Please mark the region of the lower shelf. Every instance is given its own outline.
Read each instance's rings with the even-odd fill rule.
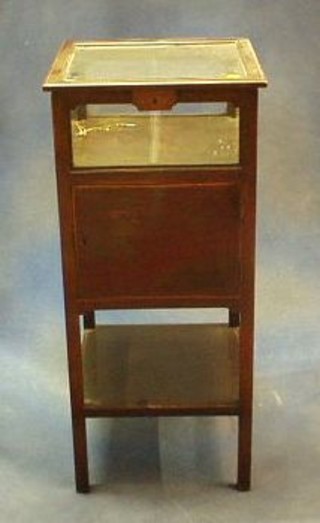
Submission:
[[[94,330],[85,331],[83,343],[83,362],[85,403],[84,408],[86,417],[111,416],[167,415],[237,415],[239,411],[239,388],[238,329],[223,325],[145,325],[97,326]]]

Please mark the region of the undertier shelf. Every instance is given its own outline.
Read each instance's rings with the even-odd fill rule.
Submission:
[[[85,398],[84,410],[87,417],[102,416],[179,415],[217,415],[239,415],[239,392],[238,329],[229,327],[224,324],[194,324],[192,325],[143,325],[99,326],[84,333],[83,346],[83,362]]]

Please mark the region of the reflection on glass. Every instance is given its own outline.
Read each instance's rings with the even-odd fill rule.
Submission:
[[[243,62],[239,46],[239,42],[235,40],[202,43],[198,42],[186,43],[146,43],[142,45],[131,43],[115,45],[76,45],[66,73],[66,81],[78,83],[84,82],[111,83],[118,82],[125,83],[162,81],[160,83],[168,83],[173,80],[177,81],[208,80],[247,80],[247,72]]]
[[[163,111],[139,112],[132,106],[92,105],[78,107],[72,114],[72,136],[73,162],[76,167],[144,166],[151,165],[157,166],[196,165],[227,165],[239,163],[239,110],[230,104],[214,103],[216,104],[179,104],[170,112]]]

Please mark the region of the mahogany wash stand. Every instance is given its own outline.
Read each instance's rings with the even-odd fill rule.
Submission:
[[[66,42],[59,52],[43,86],[52,96],[53,124],[60,222],[76,483],[77,492],[87,492],[89,487],[86,430],[86,419],[94,417],[227,415],[238,417],[238,490],[249,490],[251,474],[252,402],[254,323],[255,226],[258,88],[268,84],[249,39],[176,39],[84,42]],[[182,308],[225,308],[229,319],[224,323],[177,325],[95,325],[96,310]]]

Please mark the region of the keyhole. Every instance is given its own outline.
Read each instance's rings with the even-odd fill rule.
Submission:
[[[81,242],[84,247],[86,247],[87,243],[87,240],[85,236],[82,236],[81,238]]]

